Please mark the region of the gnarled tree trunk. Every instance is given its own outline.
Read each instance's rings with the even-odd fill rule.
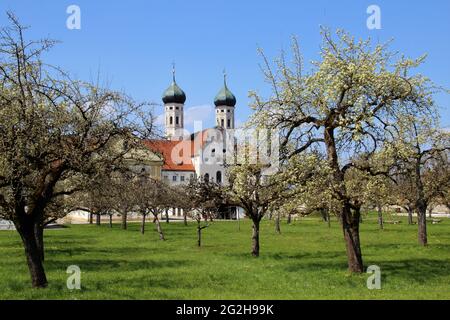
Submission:
[[[142,218],[141,229],[141,234],[144,234],[145,232],[145,225],[146,215],[144,214],[142,214]]]
[[[154,220],[157,228],[157,231],[159,235],[160,240],[164,241],[165,239],[163,231],[159,220],[157,216],[158,215],[156,215]]]
[[[326,209],[327,216],[327,220],[328,228],[331,228],[331,221],[329,209]]]
[[[201,235],[202,229],[200,224],[200,220],[197,220],[197,243],[198,247],[201,247]]]
[[[380,229],[384,229],[383,214],[381,205],[379,205],[377,206],[378,216],[378,222]]]
[[[275,219],[275,229],[278,234],[281,234],[280,220],[280,216],[278,212]]]
[[[408,207],[408,224],[411,225],[413,224],[413,211],[411,207]]]
[[[44,243],[43,235],[44,233],[44,228],[42,223],[35,223],[34,226],[34,233],[36,241],[36,244],[38,248],[39,254],[41,258],[41,262],[45,260]]]
[[[323,208],[318,211],[320,211],[323,222],[327,222],[327,213],[325,209]]]
[[[255,219],[257,218],[253,219],[253,225],[252,244],[252,253],[251,251],[252,256],[257,257],[259,257],[260,247],[259,237],[260,231],[260,223],[259,219]]]
[[[418,241],[420,245],[427,246],[427,238],[426,217],[426,213],[428,205],[425,197],[424,186],[421,177],[421,171],[420,160],[418,160],[415,167],[415,174],[416,196],[416,201],[415,206],[417,211],[418,219]]]
[[[344,234],[344,238],[346,243],[346,248],[348,260],[348,268],[350,272],[361,273],[363,272],[363,265],[361,249],[360,244],[359,229],[360,213],[360,209],[356,210],[352,213],[349,205],[345,203],[342,212],[342,225]]]
[[[420,245],[426,246],[427,244],[427,236],[426,215],[426,204],[418,202],[420,203],[417,207],[418,223],[417,221],[418,227],[418,241]]]
[[[16,225],[16,228],[21,237],[25,249],[25,253],[29,270],[31,277],[32,282],[32,286],[36,288],[42,288],[47,287],[47,280],[44,269],[43,264],[41,252],[38,244],[36,240],[37,238],[35,231],[40,232],[39,228],[42,228],[42,225],[38,223],[33,223],[29,221],[24,221]]]
[[[122,229],[126,230],[127,228],[127,212],[123,212],[122,215],[122,223],[121,225]]]
[[[324,136],[327,152],[327,156],[330,167],[334,170],[333,174],[335,182],[340,184],[340,188],[339,192],[344,201],[340,213],[338,217],[342,225],[346,247],[348,263],[348,268],[350,272],[363,273],[363,267],[362,254],[360,246],[359,230],[360,216],[360,209],[357,210],[352,214],[349,200],[345,198],[347,192],[345,185],[344,172],[342,172],[339,163],[334,135],[334,127],[325,128]]]

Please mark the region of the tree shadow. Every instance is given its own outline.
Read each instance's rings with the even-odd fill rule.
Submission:
[[[187,260],[157,260],[143,259],[137,260],[115,259],[105,259],[75,258],[77,259],[65,260],[58,260],[58,259],[46,261],[46,267],[49,271],[56,270],[65,270],[70,265],[76,265],[80,267],[82,271],[116,270],[119,274],[121,268],[127,269],[125,271],[148,270],[152,270],[162,268],[182,268],[190,265],[194,262]]]

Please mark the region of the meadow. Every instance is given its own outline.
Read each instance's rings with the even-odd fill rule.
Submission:
[[[114,224],[111,230],[108,225],[71,225],[66,228],[45,231],[46,256],[45,267],[49,283],[47,289],[32,289],[20,238],[15,231],[0,231],[0,299],[357,299],[450,299],[450,219],[442,219],[441,223],[428,225],[429,237],[429,247],[420,247],[417,243],[417,225],[408,225],[403,217],[401,224],[386,224],[384,230],[379,229],[375,216],[368,216],[361,225],[361,236],[364,266],[375,265],[381,267],[381,290],[369,290],[366,285],[369,274],[352,275],[347,272],[347,265],[342,231],[337,221],[333,221],[330,228],[317,217],[302,218],[288,225],[284,220],[281,226],[281,234],[276,234],[273,221],[263,221],[261,228],[261,255],[258,259],[251,256],[251,224],[249,220],[240,221],[240,229],[237,221],[216,221],[203,231],[203,247],[196,247],[196,231],[194,222],[186,226],[179,222],[162,223],[167,240],[160,241],[152,223],[148,223],[145,235],[139,233],[139,224],[130,222],[128,230],[121,230],[119,224]],[[69,290],[66,286],[67,275],[66,270],[71,264],[81,267],[81,290]]]

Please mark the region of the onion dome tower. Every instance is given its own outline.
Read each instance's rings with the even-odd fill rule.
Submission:
[[[173,66],[172,74],[173,78],[172,84],[165,90],[162,96],[162,100],[164,104],[165,110],[165,121],[166,137],[169,139],[176,139],[183,136],[184,122],[184,104],[186,100],[186,96],[183,90],[177,85],[175,77],[175,66]]]
[[[216,96],[214,100],[215,107],[216,113],[216,125],[225,129],[234,129],[235,125],[234,114],[236,102],[236,99],[232,92],[228,89],[226,79],[227,76],[224,70],[224,85],[223,87]]]

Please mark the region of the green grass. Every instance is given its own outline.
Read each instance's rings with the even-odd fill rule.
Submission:
[[[49,283],[48,289],[31,289],[29,276],[19,236],[13,231],[0,231],[0,299],[450,299],[450,219],[445,219],[439,224],[429,226],[429,246],[424,248],[417,245],[417,225],[409,226],[402,217],[403,223],[396,225],[387,225],[384,231],[379,230],[374,217],[365,220],[361,226],[361,239],[365,266],[376,264],[382,269],[382,290],[367,290],[366,283],[368,274],[348,275],[342,231],[334,221],[331,230],[315,216],[290,224],[282,223],[282,235],[275,234],[272,220],[262,223],[261,238],[261,255],[258,259],[250,256],[251,225],[249,221],[241,222],[241,231],[237,230],[237,222],[215,222],[204,231],[203,248],[196,248],[195,224],[185,226],[181,223],[162,223],[168,240],[162,243],[150,222],[144,236],[139,234],[139,224],[130,224],[130,230],[122,231],[117,224],[112,230],[106,225],[98,227],[94,225],[74,225],[62,230],[49,230],[45,231],[46,255],[45,266]],[[69,265],[78,265],[82,271],[82,290],[69,291],[66,287],[66,270]]]

